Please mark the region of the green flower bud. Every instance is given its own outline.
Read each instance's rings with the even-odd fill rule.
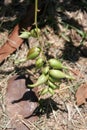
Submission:
[[[34,59],[39,56],[41,49],[38,47],[34,47],[30,49],[27,55],[27,59]]]
[[[62,79],[63,78],[74,79],[74,78],[66,74],[59,70],[53,70],[55,69],[49,71],[49,75],[55,79]]]
[[[49,87],[48,92],[53,95],[54,95],[54,90],[53,89]]]
[[[55,82],[60,82],[60,79],[56,79],[50,76],[49,75],[49,80],[54,83]]]
[[[44,62],[42,58],[38,58],[36,61],[35,66],[36,64],[36,68],[41,68],[43,66]]]
[[[49,71],[49,66],[47,66],[43,68],[42,71],[43,74],[47,74]]]
[[[35,87],[41,85],[47,81],[49,76],[50,75],[46,75],[42,74],[38,79],[36,83],[31,85],[27,85],[30,87]]]
[[[51,59],[48,61],[50,66],[51,67],[55,69],[63,69],[63,68],[67,69],[67,67],[63,66],[61,62],[59,60],[55,59]]]
[[[24,33],[23,31],[19,37],[26,39],[29,38],[30,34],[30,32],[26,31],[24,31]]]
[[[34,28],[36,29],[33,29],[30,31],[30,35],[33,37],[37,37],[40,33],[40,29],[38,28]]]
[[[53,83],[52,82],[48,80],[48,84],[50,88],[55,89],[59,87]]]
[[[48,92],[48,88],[44,88],[41,92],[40,95],[43,95],[47,93]]]

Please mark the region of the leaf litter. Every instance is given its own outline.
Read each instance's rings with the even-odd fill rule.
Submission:
[[[83,83],[85,84],[81,84],[78,89],[76,93],[76,97],[77,105],[79,105],[79,106],[85,103],[86,103],[87,95],[87,83]]]

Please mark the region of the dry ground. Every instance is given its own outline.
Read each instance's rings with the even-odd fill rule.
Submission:
[[[77,74],[76,76],[73,72],[68,72],[74,76],[75,76],[76,80],[71,82],[72,81],[62,81],[60,87],[60,89],[55,91],[55,95],[53,97],[49,98],[48,99],[48,95],[43,97],[45,100],[46,106],[45,104],[46,110],[43,115],[41,115],[38,121],[34,123],[29,123],[29,126],[31,130],[37,130],[35,129],[42,130],[87,130],[87,103],[79,108],[76,104],[76,100],[75,95],[77,89],[80,85],[81,84],[87,82],[87,51],[84,55],[83,49],[83,46],[87,47],[87,36],[83,39],[81,35],[79,34],[78,29],[82,32],[82,34],[85,32],[87,33],[87,2],[84,0],[84,2],[78,2],[78,0],[75,0],[75,2],[72,0],[64,2],[64,0],[60,0],[60,2],[54,0],[54,2],[48,6],[47,4],[46,12],[47,11],[44,18],[46,22],[45,23],[45,27],[42,28],[42,34],[40,38],[45,49],[44,50],[50,56],[59,58],[62,62],[65,65],[73,69]],[[6,113],[5,104],[5,96],[6,92],[7,82],[9,78],[16,74],[23,73],[22,67],[25,66],[25,70],[29,65],[29,62],[17,66],[15,63],[16,60],[24,58],[26,56],[28,49],[28,44],[30,47],[38,44],[37,40],[33,38],[29,38],[27,45],[26,42],[13,54],[7,59],[6,59],[4,63],[0,65],[0,128],[1,130],[5,130],[7,129],[10,122]],[[25,9],[24,4],[26,5],[27,5],[27,1],[23,4],[15,2],[14,1],[14,5],[9,5],[11,4],[6,5],[6,9],[3,5],[0,8],[1,12],[0,13],[0,47],[6,41],[7,37],[7,36],[12,29],[16,22],[16,18],[20,16],[24,13]],[[51,5],[55,2],[56,2],[56,6],[55,8]],[[11,13],[8,8],[8,6],[12,9]],[[81,42],[82,39],[83,41],[82,46],[80,46]],[[55,9],[56,7],[56,11],[55,13]],[[40,24],[43,25],[43,23]]]

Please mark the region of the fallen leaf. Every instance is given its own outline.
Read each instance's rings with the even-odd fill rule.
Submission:
[[[85,83],[81,85],[78,89],[76,93],[76,97],[77,105],[79,106],[85,103],[86,103],[87,95],[87,83]]]
[[[18,120],[18,116],[24,117],[22,118],[27,120],[26,121],[28,120],[33,122],[33,121],[37,120],[37,115],[35,115],[35,112],[34,112],[39,105],[38,102],[38,96],[37,91],[38,93],[38,88],[36,88],[32,89],[32,90],[26,87],[27,82],[29,82],[29,79],[26,78],[26,76],[17,76],[19,75],[15,76],[9,79],[7,88],[6,97],[6,107],[7,113],[10,119],[11,120],[12,118],[12,121],[10,123],[11,127],[13,128],[13,126],[16,130],[20,130],[21,127],[21,130],[30,130],[24,127],[26,126],[22,123],[19,123],[21,122],[16,120]]]

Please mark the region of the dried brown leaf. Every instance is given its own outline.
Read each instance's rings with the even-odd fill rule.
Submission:
[[[33,90],[27,88],[26,85],[26,83],[30,80],[25,77],[27,76],[17,76],[19,75],[15,76],[9,79],[7,88],[6,99],[6,105],[7,113],[11,121],[12,117],[13,119],[10,124],[11,124],[11,128],[13,126],[15,128],[17,129],[15,130],[20,130],[20,126],[22,128],[23,126],[23,130],[26,129],[22,123],[21,124],[16,122],[17,118],[18,120],[18,115],[19,115],[26,119],[27,122],[27,119],[31,121],[35,121],[37,118],[38,117],[34,115],[33,117],[32,115],[34,111],[35,111],[39,104],[38,103],[38,99],[37,94],[38,88],[31,89]]]
[[[85,83],[81,85],[80,86],[77,91],[76,93],[76,97],[77,105],[79,106],[85,103],[87,98],[87,83]]]

